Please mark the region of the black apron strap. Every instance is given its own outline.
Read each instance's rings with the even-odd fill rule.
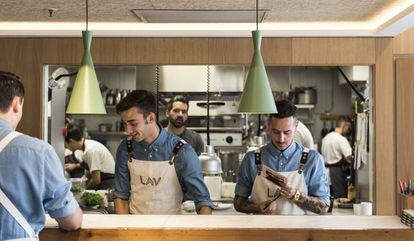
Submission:
[[[169,163],[171,165],[173,164],[176,158],[176,156],[180,150],[186,143],[184,140],[180,140],[176,145],[173,150],[173,155],[170,160]]]
[[[300,175],[303,171],[307,161],[309,153],[309,149],[305,147],[304,146],[304,150],[303,150],[299,166],[298,172]]]
[[[258,171],[258,175],[260,175],[262,170],[261,154],[260,149],[258,149],[258,150],[254,152],[255,164]]]
[[[128,140],[126,141],[128,156],[128,161],[131,162],[132,162],[133,157],[135,160],[133,153],[133,140],[131,139],[132,140]]]

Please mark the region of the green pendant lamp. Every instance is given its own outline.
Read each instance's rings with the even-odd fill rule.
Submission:
[[[244,87],[239,105],[238,111],[239,113],[258,114],[264,114],[277,113],[277,109],[275,103],[270,85],[268,79],[263,60],[260,50],[261,44],[261,33],[258,29],[258,0],[256,0],[256,31],[252,31],[253,40],[254,46],[254,53],[247,78]]]
[[[86,31],[82,31],[84,50],[84,52],[80,68],[79,68],[72,93],[69,102],[66,112],[68,114],[106,114],[106,111],[103,100],[96,74],[90,51],[91,44],[92,40],[92,32],[88,30],[88,0],[86,0]]]

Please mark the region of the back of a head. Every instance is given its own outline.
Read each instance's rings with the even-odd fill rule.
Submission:
[[[346,125],[350,125],[350,123],[345,116],[340,116],[338,120],[336,122],[336,127],[340,128],[341,127],[345,126]]]
[[[272,114],[269,116],[271,117],[280,119],[284,118],[293,117],[295,118],[296,116],[296,112],[297,108],[291,101],[284,99],[275,102],[277,109],[278,113]]]
[[[16,96],[21,98],[20,101],[23,101],[24,95],[24,87],[19,77],[16,75],[12,73],[0,70],[0,112],[4,113],[8,111],[11,105],[13,100]]]
[[[116,105],[116,110],[119,115],[122,112],[126,111],[134,107],[137,107],[142,113],[145,117],[148,116],[152,111],[152,113],[156,113],[156,100],[155,96],[152,92],[144,90],[135,90],[131,92],[126,96],[126,97],[121,100],[119,104]]]
[[[81,129],[78,127],[73,125],[69,125],[68,128],[67,135],[66,133],[65,140],[67,142],[69,142],[70,139],[72,139],[76,141],[81,141],[83,136]]]
[[[170,111],[171,111],[172,108],[174,103],[177,102],[181,102],[187,105],[187,110],[189,106],[189,100],[188,96],[180,95],[176,95],[178,96],[175,96],[169,101],[167,110]]]

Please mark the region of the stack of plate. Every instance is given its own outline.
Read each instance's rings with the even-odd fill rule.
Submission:
[[[406,209],[402,211],[401,222],[407,225],[412,228],[414,228],[414,210],[412,209]]]

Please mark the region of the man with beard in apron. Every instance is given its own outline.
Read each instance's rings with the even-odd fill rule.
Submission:
[[[22,117],[24,93],[24,87],[18,76],[8,72],[0,71],[0,240],[29,240],[33,241],[38,240],[38,234],[44,227],[47,213],[56,220],[60,228],[70,231],[78,229],[82,221],[82,213],[70,190],[71,184],[64,178],[62,164],[53,148],[45,142],[20,133],[15,130]]]
[[[194,200],[197,214],[210,214],[213,207],[207,188],[204,183],[199,160],[193,148],[180,138],[168,132],[157,123],[156,116],[156,99],[153,93],[143,90],[135,90],[127,95],[116,107],[117,112],[120,116],[125,127],[128,137],[120,143],[116,155],[115,178],[115,209],[117,214],[181,214],[181,204],[183,200]]]
[[[296,116],[296,107],[289,100],[282,100],[276,102],[278,113],[269,115],[268,128],[271,142],[257,151],[250,152],[245,155],[239,168],[238,179],[235,192],[234,205],[237,211],[246,213],[286,215],[325,214],[329,207],[329,186],[323,159],[321,155],[316,151],[307,149],[293,141],[294,136],[298,123]]]

